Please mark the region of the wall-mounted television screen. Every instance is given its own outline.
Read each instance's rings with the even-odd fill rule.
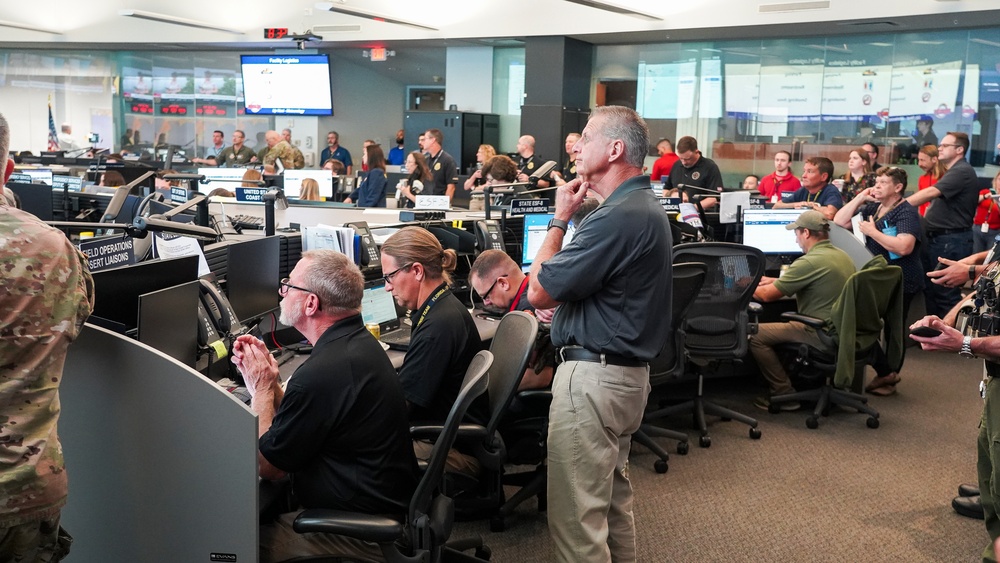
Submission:
[[[329,59],[326,54],[313,55],[242,55],[241,60],[246,114],[251,115],[333,115]]]

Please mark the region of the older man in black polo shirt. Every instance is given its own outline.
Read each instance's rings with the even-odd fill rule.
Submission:
[[[251,407],[259,418],[259,472],[263,479],[278,479],[290,473],[294,493],[303,508],[328,508],[383,515],[403,516],[416,484],[417,465],[413,454],[402,387],[384,351],[363,325],[360,309],[364,282],[360,270],[344,255],[331,250],[307,251],[281,285],[281,322],[299,330],[314,346],[311,357],[296,370],[282,392],[277,363],[260,340],[248,335],[240,336],[233,347],[233,361],[243,375],[252,398]],[[282,561],[296,556],[335,555],[367,561],[383,559],[377,545],[331,534],[298,534],[291,528],[298,511],[280,515],[276,521],[260,526],[260,561]]]
[[[636,557],[631,487],[628,478],[627,463],[631,434],[639,427],[649,390],[648,363],[668,340],[671,296],[671,233],[667,217],[649,189],[649,178],[642,175],[643,161],[649,147],[647,124],[632,109],[616,106],[596,107],[574,150],[578,177],[557,190],[555,216],[532,266],[528,298],[537,307],[559,307],[553,320],[552,339],[563,357],[553,381],[548,441],[548,520],[558,562],[634,561]],[[566,247],[561,249],[568,220],[583,202],[589,189],[597,192],[604,201],[579,227]]]
[[[969,146],[969,138],[964,132],[948,132],[938,147],[940,162],[949,169],[934,185],[907,197],[909,204],[916,207],[933,200],[925,215],[925,243],[922,248],[921,257],[925,271],[930,272],[939,267],[939,258],[957,261],[971,254],[973,249],[973,235],[971,230],[979,196],[978,178],[974,169],[965,158]],[[943,318],[962,298],[960,288],[927,283],[924,288],[926,313]]]

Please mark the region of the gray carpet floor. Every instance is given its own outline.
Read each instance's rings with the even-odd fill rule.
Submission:
[[[815,431],[805,428],[805,412],[772,414],[753,408],[753,399],[764,387],[752,378],[707,380],[706,397],[758,418],[763,437],[751,441],[745,425],[710,418],[711,448],[699,448],[694,434],[688,456],[671,454],[668,474],[653,472],[654,455],[640,446],[633,446],[630,471],[635,497],[639,561],[713,562],[718,561],[910,561],[976,562],[988,540],[982,521],[958,516],[949,506],[959,483],[975,481],[976,437],[982,402],[977,393],[983,362],[910,348],[896,396],[870,398],[869,403],[881,412],[881,427],[868,429],[863,415],[834,411]],[[457,523],[453,539],[481,534],[498,562],[552,561],[552,552],[545,519],[533,500],[518,508],[503,533],[491,533],[487,521]],[[690,428],[689,416],[668,421],[677,429]],[[661,440],[671,453],[675,442]]]

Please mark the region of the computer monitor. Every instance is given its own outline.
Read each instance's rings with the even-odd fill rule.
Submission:
[[[199,282],[194,281],[139,295],[138,300],[138,340],[191,367],[195,367],[198,348],[198,322]]]
[[[243,168],[225,168],[207,167],[197,169],[197,174],[205,176],[206,184],[200,184],[193,186],[196,190],[206,194],[217,188],[223,188],[235,192],[235,188],[241,186],[242,179],[247,169]]]
[[[178,285],[198,280],[198,256],[189,256],[167,260],[158,260],[148,261],[133,265],[93,273],[95,292],[95,307],[92,315],[123,325],[128,330],[138,327],[139,296]]]
[[[258,318],[278,308],[280,299],[278,292],[279,286],[280,236],[269,236],[230,244],[228,248],[227,269],[225,278],[228,297],[236,315],[242,321]]]
[[[546,236],[549,222],[554,218],[554,213],[530,213],[523,216],[522,259],[521,263],[524,270],[529,269]],[[572,220],[563,239],[563,248],[571,241],[576,228]]]
[[[363,322],[367,324],[372,323],[378,323],[382,331],[398,324],[398,314],[392,294],[385,289],[385,285],[375,285],[364,289],[361,308]]]
[[[20,199],[22,209],[34,215],[43,221],[53,221],[53,204],[52,189],[47,186],[40,184],[15,182],[11,181],[6,184]]]
[[[797,255],[803,252],[798,245],[793,232],[786,229],[787,225],[793,223],[804,210],[800,209],[745,209],[743,213],[743,244],[761,250],[764,254],[779,255]]]
[[[329,199],[333,199],[334,193],[334,185],[332,171],[319,169],[302,169],[296,170],[286,169],[283,175],[284,179],[283,189],[286,196],[290,198],[298,198],[301,192],[301,184],[303,179],[311,178],[317,181],[320,196]]]

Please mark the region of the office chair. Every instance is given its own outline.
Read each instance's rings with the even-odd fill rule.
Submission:
[[[504,466],[508,461],[507,436],[500,431],[501,422],[507,417],[509,409],[533,352],[538,332],[538,321],[532,314],[517,311],[507,313],[500,321],[489,348],[495,360],[489,371],[489,420],[485,426],[465,422],[460,426],[456,442],[467,445],[465,450],[477,458],[482,472],[477,479],[457,474],[448,474],[446,478],[455,491],[454,497],[456,509],[460,516],[487,516],[494,518],[495,526],[503,527],[503,517],[498,517],[497,512],[504,500],[503,481]],[[410,429],[415,439],[435,439],[441,428],[427,426]]]
[[[684,351],[693,363],[714,365],[722,361],[740,361],[747,353],[749,336],[756,331],[756,320],[752,324],[747,310],[755,288],[764,272],[765,260],[763,253],[758,249],[738,244],[721,242],[706,242],[674,246],[673,263],[696,262],[706,266],[705,280],[688,311],[684,327]],[[756,419],[705,400],[703,396],[704,381],[703,368],[697,367],[697,392],[695,398],[681,404],[660,409],[646,415],[647,419],[661,418],[684,412],[692,412],[695,427],[700,431],[699,446],[706,448],[711,446],[711,439],[707,432],[706,414],[718,416],[724,420],[733,419],[748,425],[750,438],[758,439],[762,436]]]
[[[674,263],[672,270],[672,280],[671,339],[665,344],[659,355],[650,362],[650,382],[654,388],[661,384],[675,379],[683,374],[686,362],[684,347],[684,322],[691,305],[700,291],[706,276],[707,267],[700,263]],[[651,423],[658,411],[645,414],[643,423],[633,435],[633,441],[637,442],[653,452],[659,458],[654,464],[654,468],[657,473],[667,473],[669,456],[665,450],[652,440],[653,436],[678,440],[677,453],[686,455],[688,448],[688,434],[659,427]]]
[[[802,344],[788,344],[778,348],[793,357],[790,374],[813,375],[821,377],[824,382],[819,388],[771,397],[769,410],[773,414],[779,412],[781,403],[796,401],[816,402],[814,411],[806,420],[806,426],[811,429],[819,428],[819,416],[829,416],[830,406],[837,405],[870,415],[865,422],[868,427],[874,429],[879,427],[879,413],[867,405],[867,397],[844,389],[851,387],[858,376],[863,379],[865,366],[872,362],[884,328],[889,364],[898,367],[902,363],[904,323],[902,312],[902,271],[900,267],[888,265],[883,256],[879,255],[850,277],[832,311],[832,326],[826,326],[823,320],[795,313],[783,313],[782,318],[797,321],[814,328],[823,345],[820,349]]]
[[[473,359],[468,369],[459,394],[434,445],[428,466],[417,486],[410,502],[405,523],[383,516],[328,509],[306,509],[294,520],[293,527],[297,533],[332,533],[376,543],[389,563],[432,563],[442,561],[489,561],[489,548],[479,548],[475,558],[446,546],[454,520],[454,506],[451,499],[439,491],[443,479],[446,459],[458,433],[460,423],[472,402],[486,390],[489,384],[488,372],[494,359],[490,351],[480,351]],[[340,561],[336,556],[315,558],[298,558],[293,561]]]

